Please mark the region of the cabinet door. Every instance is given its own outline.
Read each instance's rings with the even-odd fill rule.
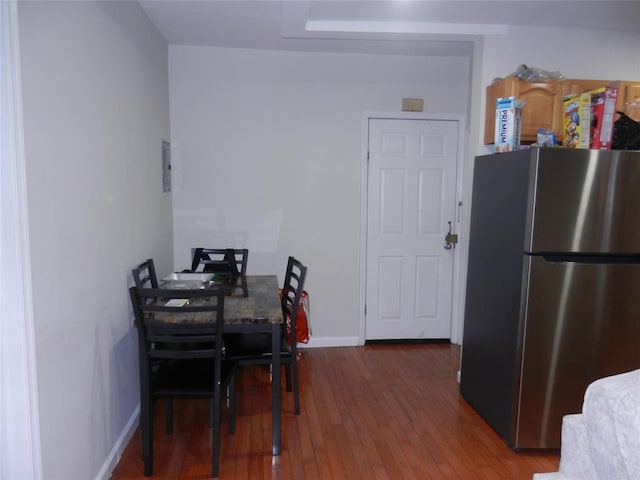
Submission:
[[[616,105],[616,110],[623,112],[636,121],[640,121],[640,83],[634,82],[621,82],[618,94],[618,99]]]
[[[517,98],[527,103],[522,111],[521,138],[522,142],[530,143],[537,141],[537,134],[539,129],[551,130],[559,137],[561,133],[562,125],[561,118],[554,113],[561,111],[562,100],[558,90],[558,85],[556,81],[548,82],[519,82]]]
[[[532,143],[536,141],[538,129],[552,130],[560,138],[562,119],[560,115],[554,115],[561,110],[561,99],[556,80],[541,82],[525,82],[513,77],[508,77],[487,87],[486,92],[485,126],[484,139],[484,144],[493,144],[495,139],[495,108],[497,98],[513,96],[527,103],[522,111],[521,128],[521,143]]]
[[[564,80],[560,82],[560,90],[561,96],[573,95],[582,93],[588,90],[592,90],[604,86],[608,85],[612,82],[609,80],[591,80],[572,79],[568,80]]]

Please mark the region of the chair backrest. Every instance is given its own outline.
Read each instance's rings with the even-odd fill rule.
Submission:
[[[153,259],[149,258],[132,270],[132,274],[136,288],[158,288],[158,282],[154,265]]]
[[[191,269],[194,272],[199,271],[217,273],[225,275],[238,275],[245,276],[246,274],[249,250],[245,249],[221,248],[222,249],[203,248],[199,247],[194,249]]]
[[[149,365],[152,359],[170,359],[221,358],[225,290],[223,288],[194,290],[145,288],[130,287],[130,295],[135,317],[135,325],[139,330],[141,364]]]
[[[291,348],[295,352],[297,342],[295,337],[296,333],[296,318],[301,302],[301,298],[306,276],[307,267],[291,255],[288,259],[281,300],[283,315],[285,319],[290,318],[291,328],[289,333],[290,337],[289,342]]]

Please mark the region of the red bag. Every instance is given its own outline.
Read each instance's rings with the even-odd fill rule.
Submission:
[[[295,334],[297,343],[308,343],[312,332],[309,320],[309,299],[307,291],[303,290],[301,293],[300,303],[298,307],[296,318],[296,330]],[[285,320],[286,324],[286,338],[287,344],[290,344],[291,320],[288,316]],[[279,292],[281,299],[284,291],[280,289]]]

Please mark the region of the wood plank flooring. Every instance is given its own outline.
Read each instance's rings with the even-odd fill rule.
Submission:
[[[510,450],[499,437],[460,396],[456,376],[461,348],[448,344],[377,346],[305,349],[300,363],[301,393],[301,416],[293,414],[293,395],[283,390],[283,453],[277,457],[271,456],[271,427],[269,374],[264,368],[242,369],[237,378],[237,426],[235,435],[229,436],[226,431],[226,409],[223,408],[223,422],[220,478],[226,480],[339,480],[391,480],[402,479],[431,480],[531,480],[533,473],[556,471],[559,463],[559,453],[517,453]],[[208,426],[208,405],[206,400],[179,400],[175,402],[174,434],[165,434],[162,402],[157,404],[155,413],[154,478],[175,479],[204,479],[210,476],[210,432]],[[111,478],[115,480],[143,479],[139,430],[127,447]]]

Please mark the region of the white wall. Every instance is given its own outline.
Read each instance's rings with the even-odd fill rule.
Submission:
[[[400,111],[402,97],[423,97],[426,113],[467,113],[470,66],[466,58],[438,58],[259,51],[234,49],[170,46],[170,68],[171,128],[174,162],[174,255],[177,269],[187,267],[192,246],[240,246],[250,248],[248,267],[249,274],[277,273],[282,278],[288,254],[298,256],[309,268],[306,287],[310,294],[313,340],[359,337],[359,292],[362,111]]]
[[[47,479],[78,479],[107,478],[124,434],[133,426],[139,401],[136,331],[132,326],[132,316],[127,289],[132,283],[130,269],[149,256],[156,258],[160,274],[169,272],[173,264],[171,194],[162,193],[161,162],[161,139],[169,139],[168,57],[166,44],[136,2],[19,2],[19,21],[22,63],[27,179],[37,365],[42,444],[43,477]]]

